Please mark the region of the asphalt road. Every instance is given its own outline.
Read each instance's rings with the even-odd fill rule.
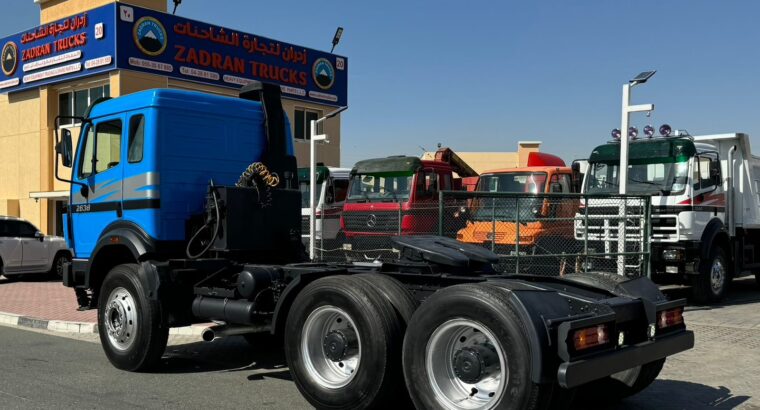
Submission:
[[[195,343],[169,347],[161,366],[154,373],[138,374],[120,371],[112,367],[106,359],[99,344],[29,331],[0,326],[0,408],[108,408],[112,409],[141,408],[219,408],[300,409],[310,407],[301,397],[283,366],[284,359],[265,351],[258,354],[238,337],[223,342],[224,346]]]
[[[96,335],[64,336],[0,326],[0,408],[112,408],[241,408],[294,410],[308,408],[291,380],[282,355],[265,348],[251,348],[240,336],[208,343],[196,342],[188,337],[172,339],[160,367],[153,373],[134,374],[114,369],[105,358]],[[760,410],[760,332],[760,293],[751,279],[738,281],[726,303],[713,306],[690,306],[686,314],[687,323],[697,336],[695,349],[670,357],[660,377],[647,389],[610,410],[708,409]],[[578,403],[576,409],[594,408],[588,403]]]

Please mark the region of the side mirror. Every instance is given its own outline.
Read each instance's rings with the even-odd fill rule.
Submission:
[[[44,234],[40,231],[36,231],[34,235],[35,238],[40,240],[41,241],[45,240],[44,239]]]
[[[61,156],[62,164],[65,167],[70,168],[72,165],[72,140],[71,131],[68,129],[63,129],[62,134],[61,141],[56,144],[55,150],[57,154]]]

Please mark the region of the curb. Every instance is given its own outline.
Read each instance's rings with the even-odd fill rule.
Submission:
[[[31,328],[63,333],[94,334],[98,334],[98,327],[96,323],[66,321],[50,320],[24,316],[11,313],[0,312],[0,325]],[[175,328],[171,328],[169,334],[171,335],[194,336],[200,336],[202,332],[209,325],[206,324],[202,325],[194,325]]]

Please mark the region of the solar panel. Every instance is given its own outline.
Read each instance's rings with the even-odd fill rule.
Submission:
[[[630,82],[642,83],[645,82],[657,72],[655,71],[644,71],[646,72],[642,72],[635,77]]]

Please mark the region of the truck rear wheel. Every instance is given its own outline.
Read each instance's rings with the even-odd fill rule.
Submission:
[[[421,305],[412,318],[404,342],[403,360],[406,383],[416,408],[440,408],[452,410],[467,409],[533,409],[546,407],[552,399],[554,386],[534,384],[530,377],[531,355],[523,324],[510,307],[503,291],[488,284],[452,286],[437,292]]]
[[[296,298],[289,312],[285,328],[285,350],[287,361],[297,387],[304,397],[315,407],[337,409],[382,408],[390,407],[405,400],[405,396],[401,366],[402,325],[391,303],[365,281],[348,276],[322,278],[306,286]]]
[[[576,398],[581,402],[598,402],[602,404],[612,404],[640,392],[650,385],[658,376],[663,367],[666,359],[659,360],[635,367],[589,383],[578,388]]]
[[[147,297],[148,293],[138,274],[138,264],[122,264],[115,267],[108,273],[101,287],[98,311],[98,330],[102,346],[110,362],[119,369],[130,371],[144,371],[157,364],[165,350],[167,342],[169,329],[164,324],[160,303]]]
[[[692,287],[692,295],[695,301],[702,303],[713,303],[722,300],[726,293],[731,280],[731,273],[729,263],[726,257],[725,251],[720,246],[715,246],[711,252],[710,258],[702,264],[699,274],[693,278]]]

